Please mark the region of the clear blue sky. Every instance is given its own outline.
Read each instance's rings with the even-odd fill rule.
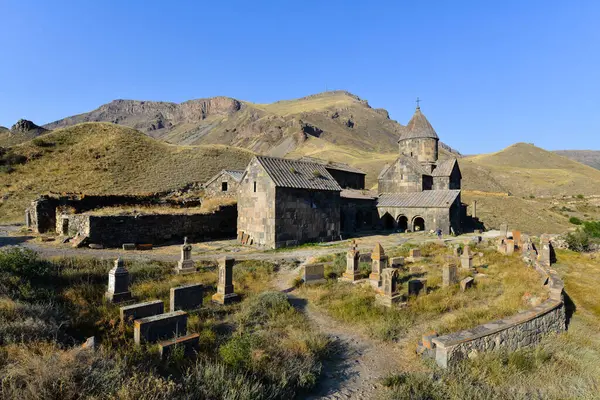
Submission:
[[[405,125],[414,111],[416,96],[423,98],[422,108],[443,141],[467,154],[495,151],[519,141],[532,142],[547,149],[600,149],[600,1],[515,1],[331,1],[327,0],[277,1],[62,1],[0,0],[0,125],[9,126],[22,117],[40,124],[90,110],[117,98],[181,102],[189,99],[221,95],[262,103],[304,96],[330,89],[346,89],[369,101],[372,106],[386,108],[392,117]]]

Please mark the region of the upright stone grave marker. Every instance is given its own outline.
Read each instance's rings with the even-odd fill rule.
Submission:
[[[173,312],[179,310],[195,310],[201,307],[203,302],[203,288],[202,284],[190,284],[185,286],[175,287],[170,289],[170,311]]]
[[[178,274],[184,274],[191,273],[195,272],[194,262],[191,258],[192,250],[192,246],[188,242],[186,236],[184,239],[184,243],[181,248],[181,258],[178,262],[175,272]]]
[[[505,241],[506,251],[506,255],[513,255],[515,250],[515,243],[513,239],[506,239]]]
[[[409,252],[409,256],[407,259],[408,261],[413,262],[417,262],[421,260],[421,253],[420,249],[410,249]]]
[[[515,248],[521,249],[522,247],[522,243],[521,232],[516,230],[512,232],[512,236],[514,241]]]
[[[553,247],[550,240],[550,236],[545,234],[540,237],[541,244],[541,248],[538,255],[538,260],[542,266],[546,267],[550,267],[555,260],[555,256]]]
[[[219,260],[219,271],[217,289],[217,293],[212,296],[212,301],[221,304],[228,304],[238,300],[239,296],[234,291],[234,287],[232,279],[234,259],[230,257],[224,257]]]
[[[389,264],[391,268],[399,269],[403,267],[404,265],[404,261],[405,261],[404,257],[394,257],[389,259]]]
[[[447,264],[443,266],[442,276],[443,274],[443,287],[447,287],[456,284],[458,281],[457,267],[453,264]]]
[[[121,258],[117,258],[114,262],[114,267],[109,272],[108,289],[105,294],[105,298],[112,303],[117,303],[130,300],[132,299],[131,293],[128,288],[129,282],[129,274],[125,267]]]
[[[415,296],[419,295],[422,290],[424,289],[426,281],[421,279],[413,279],[408,282],[408,292],[409,296],[415,295],[413,296]]]
[[[327,280],[324,279],[324,263],[317,263],[315,264],[307,264],[303,266],[302,271],[302,278],[305,284],[312,284],[323,283]]]
[[[381,278],[381,270],[387,267],[387,262],[388,258],[385,253],[383,248],[378,242],[371,255],[372,261],[372,269],[371,273],[369,277],[373,284],[379,285]]]
[[[399,294],[398,287],[399,280],[398,275],[398,270],[394,268],[386,268],[381,271],[382,283],[381,291],[377,294],[376,298],[379,303],[388,307],[390,307],[394,304],[398,303],[402,300],[402,296]]]
[[[164,340],[186,335],[187,331],[187,313],[183,311],[177,311],[134,320],[134,340],[137,345],[143,342],[156,342],[160,340]]]
[[[341,280],[346,281],[354,282],[360,279],[359,264],[360,257],[360,253],[357,249],[356,242],[353,240],[347,253],[347,266],[346,270],[342,275]]]
[[[461,267],[464,269],[471,269],[473,266],[473,255],[471,251],[469,245],[465,246],[464,250],[461,256],[460,255]]]
[[[162,314],[164,311],[164,302],[160,300],[156,300],[152,301],[125,306],[120,308],[120,317],[122,322],[127,323],[131,323],[135,320],[151,316]]]

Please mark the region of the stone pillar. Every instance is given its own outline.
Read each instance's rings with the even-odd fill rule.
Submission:
[[[32,226],[31,219],[31,215],[29,209],[26,209],[25,212],[25,224],[27,229],[31,229],[31,224]]]
[[[378,287],[381,277],[381,273],[382,269],[386,268],[387,266],[388,257],[385,255],[384,250],[378,242],[371,255],[372,261],[372,270],[369,278],[373,283],[377,283]]]
[[[384,268],[381,273],[382,281],[382,286],[376,298],[379,303],[388,307],[391,307],[392,305],[401,301],[402,297],[398,292],[398,270],[394,268]]]
[[[461,265],[462,269],[471,269],[473,266],[473,255],[471,251],[469,245],[465,246],[464,250],[461,256],[460,257]]]
[[[458,281],[457,267],[453,264],[446,264],[443,268],[443,287],[447,287],[456,284]]]
[[[195,272],[194,261],[191,259],[192,247],[187,241],[187,237],[184,238],[184,243],[181,248],[181,258],[176,267],[175,272],[178,274],[182,274],[191,273]]]
[[[472,217],[473,219],[477,218],[477,200],[473,200],[472,207]]]
[[[521,232],[519,231],[514,231],[513,230],[512,235],[514,242],[515,248],[521,249],[522,247]]]
[[[109,276],[108,289],[104,297],[109,301],[115,303],[131,300],[132,298],[131,293],[128,288],[129,282],[129,273],[125,268],[123,262],[119,257],[114,262],[114,268],[109,271]]]
[[[212,301],[221,304],[227,304],[238,300],[239,296],[234,291],[234,287],[232,279],[233,267],[235,260],[230,257],[224,257],[219,260],[219,267],[217,289],[217,293],[212,296]]]
[[[550,267],[553,261],[553,248],[550,239],[548,235],[545,234],[540,237],[541,243],[541,248],[538,255],[538,260],[542,266],[546,267]]]
[[[357,248],[356,242],[353,240],[351,243],[350,249],[347,253],[347,266],[346,270],[342,275],[341,280],[353,282],[359,280],[360,278],[359,268],[360,254]]]
[[[506,255],[510,255],[514,254],[515,248],[515,243],[513,239],[508,239],[505,241],[506,249]]]

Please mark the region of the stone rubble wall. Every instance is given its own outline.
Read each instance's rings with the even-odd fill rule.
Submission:
[[[468,330],[461,331],[438,337],[433,340],[436,363],[443,368],[452,367],[465,358],[474,357],[480,352],[503,349],[510,351],[515,351],[523,347],[538,344],[543,337],[551,333],[558,333],[566,331],[567,320],[564,302],[564,283],[554,270],[540,266],[536,261],[533,267],[542,275],[545,285],[549,291],[549,299],[540,305],[534,308],[504,319],[487,323]]]

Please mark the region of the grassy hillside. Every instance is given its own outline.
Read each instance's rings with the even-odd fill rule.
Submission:
[[[157,141],[133,129],[106,123],[86,123],[58,130],[29,142],[14,147],[12,151],[28,158],[25,164],[14,166],[13,173],[0,172],[0,188],[2,199],[0,206],[0,215],[3,221],[21,220],[24,208],[35,197],[48,191],[62,192],[109,193],[143,193],[167,190],[191,182],[204,182],[224,167],[243,169],[253,154],[249,151],[222,145],[200,146],[176,146]]]
[[[600,169],[600,151],[594,150],[562,150],[553,152],[557,154],[568,158],[572,160],[589,166],[596,169]]]

